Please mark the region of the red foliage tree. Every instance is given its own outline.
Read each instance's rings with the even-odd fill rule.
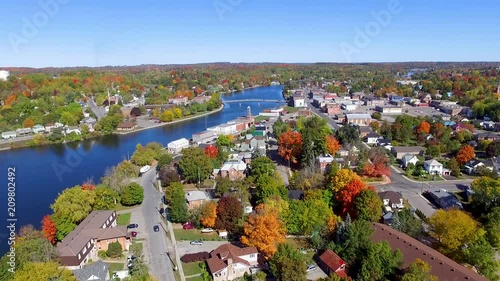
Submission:
[[[57,231],[55,222],[53,221],[49,215],[45,215],[42,220],[42,232],[45,238],[47,238],[50,243],[55,244],[56,242],[56,235]]]
[[[328,152],[331,155],[335,155],[340,148],[341,146],[338,141],[334,136],[326,136],[326,145]]]
[[[288,130],[288,131],[280,135],[279,139],[279,143],[278,154],[286,160],[296,163],[299,156],[302,150],[302,134],[296,131]]]
[[[381,149],[374,149],[370,151],[370,159],[371,163],[367,163],[363,168],[363,173],[365,176],[372,177],[390,176],[391,169],[390,168],[390,160]]]
[[[82,184],[82,189],[84,190],[88,190],[92,191],[95,190],[96,186],[95,188],[95,185],[89,182],[86,182]]]
[[[211,158],[216,158],[218,154],[218,150],[216,146],[212,145],[208,145],[205,149],[205,154]]]
[[[426,121],[424,120],[417,126],[416,131],[419,134],[429,134],[429,133],[431,129],[431,125]]]
[[[353,205],[354,200],[361,192],[363,190],[367,188],[367,186],[360,178],[356,177],[350,182],[348,183],[347,184],[344,188],[339,191],[336,197],[342,204],[342,212],[344,215],[348,213],[352,208],[352,203]]]
[[[457,152],[456,159],[459,164],[464,165],[475,157],[475,151],[473,147],[469,145],[465,145]]]

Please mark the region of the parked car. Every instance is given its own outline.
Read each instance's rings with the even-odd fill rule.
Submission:
[[[210,233],[214,231],[212,228],[204,228],[206,229],[202,229],[201,232],[204,233]]]
[[[183,225],[183,229],[187,230],[188,229],[194,229],[194,226],[189,222],[188,222]]]
[[[145,166],[144,166],[140,169],[140,173],[142,174],[148,172],[151,168],[151,166],[147,165]]]
[[[190,244],[193,245],[203,245],[203,241],[199,240],[193,240],[195,241],[191,241]]]
[[[127,229],[134,229],[138,227],[138,224],[129,224],[127,227]]]
[[[135,259],[135,256],[134,255],[130,255],[127,257],[127,261],[129,262]]]
[[[306,271],[308,272],[313,271],[317,269],[317,266],[314,264],[310,264],[312,265],[309,265]]]
[[[155,225],[154,224],[153,229],[155,232],[159,232],[159,225]]]
[[[132,237],[136,237],[137,236],[137,232],[135,231],[133,231],[130,233]]]

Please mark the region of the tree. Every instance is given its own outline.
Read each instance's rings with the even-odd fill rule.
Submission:
[[[165,190],[165,197],[168,203],[170,221],[176,223],[183,223],[187,221],[189,216],[188,212],[188,208],[186,204],[185,195],[182,183],[178,182],[172,182]]]
[[[95,200],[95,193],[92,191],[82,189],[81,186],[75,186],[75,187],[66,189],[56,198],[55,202],[51,206],[52,211],[53,209],[55,215],[62,218],[68,218],[69,222],[74,223],[78,223],[85,219],[92,210]]]
[[[109,243],[106,253],[107,256],[113,258],[117,258],[121,256],[122,254],[122,247],[120,243],[119,241],[115,242]]]
[[[211,228],[215,226],[215,224],[217,216],[217,204],[213,201],[208,201],[201,205],[201,215],[200,222],[203,226]]]
[[[232,137],[228,135],[220,135],[217,139],[216,144],[223,147],[230,147],[232,142]]]
[[[496,141],[494,142],[492,142],[487,145],[486,150],[485,150],[488,157],[493,157],[500,156],[500,142]]]
[[[438,277],[431,274],[431,267],[428,263],[418,258],[413,261],[405,271],[404,275],[402,277],[401,281],[438,281]]]
[[[283,133],[291,129],[291,127],[288,123],[284,123],[280,116],[275,123],[273,125],[273,132],[277,139],[279,139],[282,133]]]
[[[163,167],[171,164],[173,160],[173,158],[172,154],[168,153],[164,153],[159,156],[157,167],[158,165],[158,169],[161,169]]]
[[[357,220],[351,223],[349,214],[344,221],[337,223],[334,235],[334,246],[332,250],[340,255],[347,264],[354,264],[360,257],[364,257],[368,248],[372,245],[371,238],[374,231],[369,222],[362,220]]]
[[[473,242],[477,237],[479,229],[478,223],[469,215],[463,211],[456,209],[444,210],[439,208],[433,216],[429,218],[429,229],[431,236],[432,236],[439,241],[441,251],[447,254],[451,254],[458,250],[467,243]]]
[[[56,238],[57,230],[55,222],[53,221],[49,215],[45,215],[42,220],[42,232],[44,236],[51,244],[55,244],[56,242]]]
[[[160,180],[163,187],[169,186],[171,183],[176,182],[180,182],[181,178],[177,171],[176,171],[174,167],[165,166],[161,168],[159,172],[158,177]]]
[[[297,164],[302,148],[302,134],[299,132],[290,130],[281,134],[278,143],[279,147],[278,150],[278,154],[286,160]]]
[[[271,271],[273,275],[277,277],[277,281],[306,281],[306,271],[307,267],[305,259],[303,255],[295,248],[289,244],[285,243],[280,243],[275,254],[269,262]]]
[[[337,153],[341,146],[335,137],[336,136],[330,135],[332,136],[326,136],[326,145],[327,151],[330,155],[334,156]]]
[[[456,159],[457,158],[451,158],[448,163],[448,169],[452,170],[451,171],[451,175],[457,177],[459,177],[461,174],[460,169],[460,165]]]
[[[384,154],[386,153],[379,148],[374,148],[370,150],[370,163],[365,164],[363,168],[363,172],[367,177],[373,177],[390,176],[390,171],[391,171],[389,158]]]
[[[423,224],[421,220],[415,216],[411,209],[405,208],[397,212],[394,212],[392,226],[393,228],[410,236],[417,239],[421,237],[422,234]]]
[[[181,109],[176,107],[176,108],[173,109],[174,118],[177,119],[182,117],[182,111]]]
[[[23,122],[23,127],[26,128],[32,128],[35,124],[34,120],[31,118],[26,118]]]
[[[339,202],[341,202],[342,206],[342,212],[343,214],[347,214],[351,209],[352,211],[352,205],[356,196],[358,196],[361,192],[363,190],[367,188],[366,184],[360,179],[356,178],[350,182],[346,184],[345,188],[341,189],[337,195],[336,197]]]
[[[360,134],[358,128],[358,126],[350,125],[346,125],[348,126],[343,126],[339,129],[336,132],[336,138],[343,144],[350,144],[355,142],[359,140],[360,138]]]
[[[238,221],[242,218],[243,212],[243,207],[240,201],[236,197],[232,196],[228,196],[221,198],[218,202],[216,212],[217,210],[217,216],[215,226],[218,229],[224,229],[232,233],[236,233],[238,230]]]
[[[422,120],[420,124],[417,126],[416,130],[417,134],[422,134],[426,135],[430,133],[431,127],[431,126],[427,121],[423,120]]]
[[[358,175],[353,171],[349,169],[341,169],[334,173],[329,182],[329,185],[333,192],[336,193],[341,190],[350,182],[356,179],[360,179]]]
[[[484,223],[483,224],[484,228],[486,232],[486,237],[488,241],[492,246],[496,248],[500,247],[500,207],[495,207],[491,209],[489,213],[484,215],[483,218]]]
[[[475,157],[475,152],[473,147],[469,145],[465,145],[457,152],[456,159],[460,165],[464,165]]]
[[[197,182],[206,179],[212,171],[212,164],[210,159],[201,148],[197,147],[190,147],[182,150],[183,156],[179,163],[179,168],[181,173],[183,177],[191,182]]]
[[[467,245],[464,250],[463,256],[463,260],[467,263],[475,267],[479,273],[491,280],[499,280],[499,276],[497,274],[500,267],[500,262],[495,259],[496,252],[488,242],[483,235],[475,241]]]
[[[279,196],[285,198],[287,195],[287,190],[283,183],[281,176],[276,171],[274,175],[263,175],[257,179],[255,183],[256,185],[254,197],[258,204],[263,203],[267,198],[275,196]]]
[[[141,112],[140,108],[137,107],[133,107],[130,112],[130,116],[136,117],[141,116],[142,113]]]
[[[96,198],[95,203],[93,207],[94,210],[110,210],[114,208],[116,204],[119,197],[117,192],[114,190],[106,186],[101,184],[102,185],[98,185],[95,191]]]
[[[390,245],[385,241],[372,244],[368,247],[367,254],[364,256],[360,271],[356,279],[361,281],[392,280],[388,278],[393,275],[403,262],[403,256],[399,250],[392,251]]]
[[[144,198],[144,192],[143,187],[136,183],[132,183],[125,188],[124,188],[120,196],[121,204],[125,206],[131,206],[141,204]]]
[[[354,205],[354,212],[357,219],[362,219],[368,221],[376,222],[380,220],[381,214],[381,210],[383,205],[382,201],[378,195],[374,190],[368,189],[364,189],[355,197],[353,205]]]
[[[500,179],[493,179],[489,177],[481,177],[474,179],[471,185],[471,188],[474,192],[472,196],[472,203],[476,208],[479,213],[488,213],[492,208],[496,207],[500,207]]]
[[[216,158],[218,154],[218,150],[216,146],[214,145],[208,145],[205,149],[205,153],[208,157],[212,158]]]
[[[279,219],[278,214],[267,209],[265,205],[262,204],[257,206],[254,213],[249,216],[243,227],[243,234],[240,239],[242,243],[248,246],[254,246],[269,259],[276,251],[278,244],[284,242],[286,231],[283,222]]]
[[[329,205],[330,198],[324,198],[323,191],[317,189],[315,190],[310,190],[305,192],[304,200],[292,200],[289,204],[287,215],[284,218],[288,233],[298,235],[310,235],[319,229],[323,225],[327,225],[328,223],[334,216],[333,212]]]
[[[169,122],[173,121],[175,117],[173,112],[171,111],[173,110],[165,110],[161,115],[160,120],[164,122]]]
[[[32,281],[47,280],[70,281],[76,281],[76,278],[71,271],[60,267],[59,263],[53,262],[32,262],[26,264],[19,270],[14,274],[12,281]]]
[[[265,156],[261,156],[252,160],[250,164],[250,175],[253,181],[254,182],[258,182],[259,178],[265,175],[268,176],[272,176],[276,175],[277,169],[277,168],[273,161],[269,158]]]

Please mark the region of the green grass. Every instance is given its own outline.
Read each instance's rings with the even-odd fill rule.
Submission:
[[[107,263],[109,272],[112,277],[113,272],[124,270],[124,263]]]
[[[201,269],[199,266],[200,262],[198,262],[186,263],[182,262],[183,271],[185,276],[196,275],[194,274],[199,274],[201,273]]]
[[[126,225],[130,224],[131,213],[126,213],[122,214],[118,214],[117,219],[117,224],[120,225]]]
[[[137,207],[138,206],[124,206],[119,203],[117,203],[113,209],[116,211],[126,210]]]
[[[188,281],[203,281],[205,280],[201,277],[203,276],[195,276],[197,277],[187,278],[185,279]]]
[[[261,115],[257,116],[254,118],[254,121],[257,122],[255,123],[260,122],[269,118],[268,116],[259,116]]]
[[[129,246],[129,252],[136,253],[138,255],[142,254],[143,248],[143,247],[142,243],[140,243],[134,242],[133,244]]]
[[[174,229],[174,234],[175,236],[177,241],[190,241],[195,240],[216,241],[227,241],[223,239],[221,239],[218,235],[216,231],[215,231],[211,233],[201,233],[201,231],[197,229],[190,229],[186,230],[182,229]]]
[[[285,106],[284,109],[285,110],[289,112],[289,113],[293,113],[298,112],[301,108],[292,107],[288,106]]]

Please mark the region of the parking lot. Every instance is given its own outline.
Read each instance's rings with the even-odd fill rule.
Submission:
[[[205,251],[209,253],[221,245],[229,243],[226,241],[203,241],[203,245],[192,245],[191,246],[190,241],[179,241],[177,242],[179,254],[181,257],[186,254],[201,252]]]

